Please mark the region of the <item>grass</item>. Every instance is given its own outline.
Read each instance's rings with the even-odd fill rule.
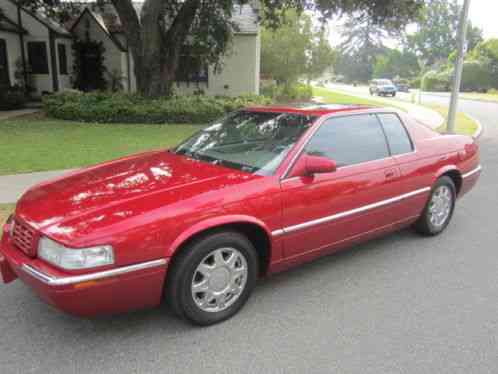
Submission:
[[[91,124],[50,119],[39,114],[8,120],[0,121],[0,175],[64,169],[90,165],[146,150],[166,148],[176,145],[203,126],[185,125],[102,124]]]
[[[374,100],[366,99],[350,95],[339,93],[335,91],[332,91],[326,88],[313,87],[313,96],[322,98],[326,103],[341,104],[355,104],[373,106],[385,106],[385,103]]]
[[[13,212],[15,208],[15,204],[0,204],[0,228],[1,228],[7,219],[9,215]],[[0,230],[0,240],[2,236],[2,233]]]
[[[462,98],[473,99],[485,101],[494,102],[498,102],[498,93],[465,93],[461,95]]]
[[[478,124],[472,119],[462,112],[458,112],[456,120],[456,134],[470,135],[471,136],[475,134],[478,129]],[[441,127],[437,129],[440,133],[446,132],[447,126],[448,109],[444,107],[431,105],[430,108],[440,113],[445,119],[445,123]]]
[[[354,96],[355,95],[349,95],[327,89],[328,88],[313,87],[313,96],[322,98],[326,103],[335,104],[354,104],[371,106],[378,107],[393,107],[402,111],[407,111],[402,105],[397,105],[395,100],[390,101],[388,104],[386,102]]]

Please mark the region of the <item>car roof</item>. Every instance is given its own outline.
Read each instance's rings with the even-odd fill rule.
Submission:
[[[351,104],[296,104],[294,105],[276,105],[253,107],[246,108],[245,110],[250,111],[274,113],[287,113],[300,114],[310,116],[315,116],[319,117],[325,115],[342,112],[347,112],[370,111],[373,109],[382,109],[380,108],[365,105]]]

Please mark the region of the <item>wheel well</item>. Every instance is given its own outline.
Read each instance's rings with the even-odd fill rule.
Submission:
[[[257,252],[259,259],[259,272],[261,276],[266,275],[268,268],[270,259],[271,247],[271,243],[267,233],[263,228],[256,224],[243,222],[238,223],[231,223],[213,227],[197,233],[192,236],[182,243],[175,252],[172,259],[174,264],[175,257],[186,248],[194,241],[209,235],[223,231],[235,231],[244,235],[251,243]]]
[[[462,176],[460,172],[456,170],[452,170],[447,172],[442,176],[446,176],[450,177],[455,185],[456,190],[456,194],[459,195],[462,185],[463,180]]]

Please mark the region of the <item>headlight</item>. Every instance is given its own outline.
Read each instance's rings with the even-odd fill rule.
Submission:
[[[100,246],[82,249],[75,249],[67,248],[62,245],[55,242],[48,238],[44,237],[39,241],[38,252],[38,256],[48,262],[62,268],[70,270],[86,269],[108,265],[114,264],[114,257],[113,248],[110,246]]]

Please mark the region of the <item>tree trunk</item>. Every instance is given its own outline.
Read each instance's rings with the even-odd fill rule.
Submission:
[[[135,66],[134,70],[137,83],[137,91],[144,96],[151,97],[170,96],[173,92],[176,73],[178,69],[181,50],[186,41],[192,23],[200,5],[200,0],[186,0],[167,31],[163,29],[163,24],[167,16],[164,12],[164,0],[146,0],[144,4],[140,18],[136,13],[130,0],[112,0],[122,22],[134,60]]]

